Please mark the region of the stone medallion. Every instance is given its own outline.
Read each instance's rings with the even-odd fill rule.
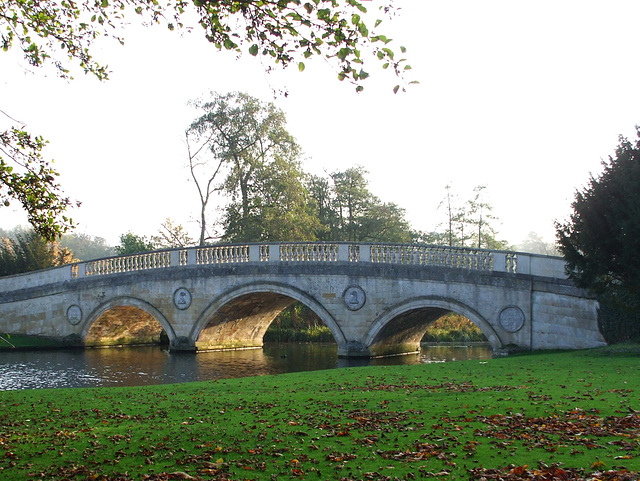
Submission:
[[[190,307],[191,301],[191,295],[189,291],[185,288],[180,288],[175,291],[174,296],[174,303],[177,308],[181,310],[184,310]]]
[[[350,286],[344,291],[343,296],[344,301],[347,308],[354,311],[359,309],[363,307],[366,301],[366,296],[364,291],[361,287],[357,286]]]
[[[505,331],[509,332],[514,333],[518,331],[524,326],[525,316],[523,312],[519,307],[515,306],[510,306],[505,308],[500,312],[499,317],[499,324]]]
[[[81,308],[77,305],[71,305],[67,310],[67,318],[69,323],[73,325],[75,325],[79,324],[82,320],[82,312]]]

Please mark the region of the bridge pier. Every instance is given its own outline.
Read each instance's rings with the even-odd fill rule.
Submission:
[[[196,348],[195,344],[189,338],[185,336],[177,337],[170,341],[170,352],[196,352]]]
[[[365,345],[360,342],[356,341],[349,341],[349,342],[338,345],[338,357],[345,358],[370,358],[371,354],[369,348]]]

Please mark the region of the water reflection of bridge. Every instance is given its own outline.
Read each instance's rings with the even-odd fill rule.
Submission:
[[[312,309],[331,331],[337,343],[339,355],[348,357],[388,355],[415,351],[429,324],[449,311],[465,316],[480,328],[496,352],[512,346],[525,349],[584,348],[605,344],[597,328],[596,302],[572,284],[564,275],[564,262],[560,258],[510,252],[434,246],[339,243],[282,243],[225,245],[167,250],[91,261],[0,279],[0,332],[48,336],[66,340],[69,345],[85,345],[88,339],[111,339],[115,342],[139,342],[165,331],[173,351],[261,347],[264,332],[281,311],[297,300]]]

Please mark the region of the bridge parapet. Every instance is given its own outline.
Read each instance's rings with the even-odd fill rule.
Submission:
[[[184,266],[209,265],[228,265],[250,263],[371,263],[397,265],[411,265],[429,267],[442,267],[474,271],[503,272],[509,274],[519,274],[562,279],[566,279],[565,264],[563,258],[524,253],[442,246],[391,244],[289,242],[281,243],[240,244],[182,248],[92,260],[45,270],[0,278],[0,290],[12,290],[65,281],[71,279]]]
[[[548,277],[565,278],[564,262],[561,258],[531,254],[460,247],[371,243],[346,243],[288,242],[284,243],[238,244],[183,248],[100,259],[75,264],[70,268],[71,278],[97,276],[179,266],[256,263],[334,263],[338,262],[355,263],[370,263],[442,267],[475,271],[500,272]]]

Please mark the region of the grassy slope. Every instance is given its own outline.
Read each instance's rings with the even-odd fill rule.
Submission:
[[[565,353],[540,353],[486,361],[472,361],[416,366],[369,367],[151,387],[18,391],[0,393],[0,479],[190,479],[285,479],[412,479],[416,478],[469,479],[471,469],[529,465],[531,470],[541,462],[594,471],[627,469],[640,472],[640,350],[637,346]]]

